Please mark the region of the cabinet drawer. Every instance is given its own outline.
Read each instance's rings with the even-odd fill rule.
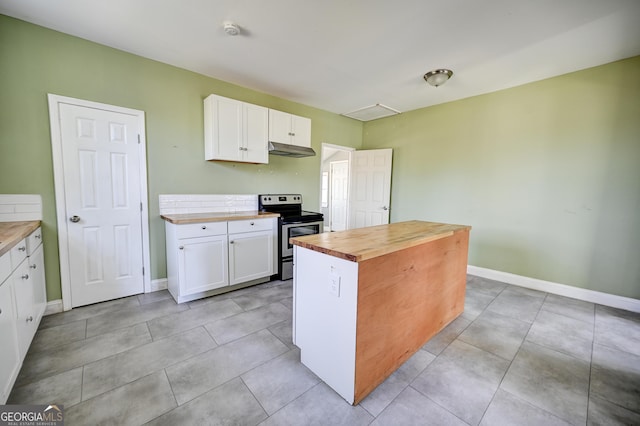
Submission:
[[[23,260],[26,259],[27,254],[26,245],[26,241],[27,240],[23,239],[11,249],[10,253],[11,263],[11,269],[13,270],[18,267]]]
[[[250,220],[246,220],[230,221],[228,224],[229,230],[229,234],[242,233],[256,231],[272,230],[272,224],[273,219],[252,219]]]
[[[206,223],[198,223],[192,224],[176,225],[176,235],[178,239],[222,235],[227,233],[227,222],[208,222]]]
[[[26,241],[27,255],[30,256],[34,253],[37,247],[41,244],[42,240],[42,232],[40,227],[27,236]]]
[[[10,275],[12,270],[11,266],[10,253],[6,253],[0,257],[0,284],[6,280],[9,276]]]

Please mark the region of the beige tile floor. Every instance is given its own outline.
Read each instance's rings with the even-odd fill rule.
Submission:
[[[166,291],[130,297],[81,308],[43,318],[8,403],[64,404],[66,425],[136,425],[140,424],[191,425],[217,424],[240,425],[575,425],[640,425],[640,315],[480,278],[469,275],[464,314],[432,339],[360,404],[352,407],[300,363],[299,350],[291,344],[292,281],[277,281],[178,306]]]

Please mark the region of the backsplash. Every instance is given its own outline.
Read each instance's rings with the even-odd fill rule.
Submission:
[[[159,208],[160,214],[214,213],[233,213],[243,211],[258,211],[258,198],[257,194],[161,194],[159,197]]]
[[[42,220],[42,199],[40,195],[34,194],[0,194],[0,222],[26,221],[37,220]]]

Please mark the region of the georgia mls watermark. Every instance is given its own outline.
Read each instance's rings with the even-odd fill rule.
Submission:
[[[62,405],[0,405],[0,426],[64,426],[64,414]]]

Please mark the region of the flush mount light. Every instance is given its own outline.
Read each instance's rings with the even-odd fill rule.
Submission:
[[[228,21],[223,23],[223,27],[226,34],[231,36],[235,36],[239,34],[240,34],[240,27],[236,24]]]
[[[453,74],[452,70],[444,69],[438,69],[431,71],[427,72],[424,76],[425,81],[426,81],[433,86],[437,87],[443,84],[450,79]]]

